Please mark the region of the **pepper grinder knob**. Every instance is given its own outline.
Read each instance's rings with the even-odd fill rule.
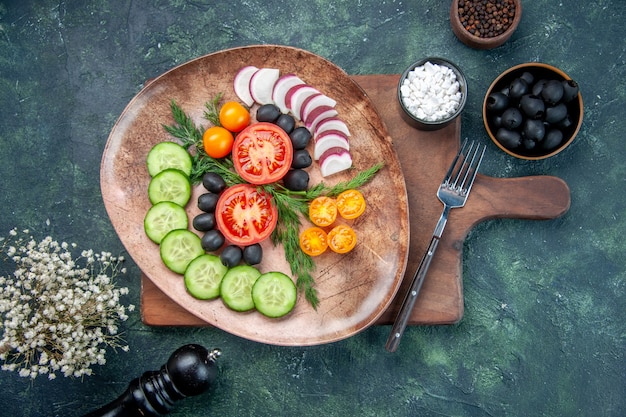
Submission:
[[[84,416],[85,417],[157,417],[169,413],[176,401],[205,392],[215,381],[217,373],[216,360],[222,354],[219,349],[208,350],[198,344],[189,344],[177,349],[159,371],[150,371],[131,381],[126,391],[119,398],[103,407]]]

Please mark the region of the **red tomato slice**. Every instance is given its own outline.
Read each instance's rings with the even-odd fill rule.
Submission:
[[[290,139],[286,132],[274,124],[266,122],[259,122],[249,126],[239,133],[235,140],[232,151],[232,157],[235,169],[240,176],[249,183],[261,185],[278,181],[289,171],[293,156],[293,147]]]
[[[255,186],[247,184],[240,184],[229,187],[221,194],[216,207],[216,221],[218,229],[222,232],[227,240],[236,245],[245,246],[257,243],[269,237],[277,223],[278,217],[277,208],[272,203],[271,196],[259,190]]]

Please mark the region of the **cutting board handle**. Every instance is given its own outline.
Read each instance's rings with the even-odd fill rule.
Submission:
[[[472,191],[474,195],[469,197],[482,200],[482,209],[473,213],[477,222],[493,218],[512,218],[538,220],[544,220],[557,218],[567,212],[571,204],[569,187],[566,182],[555,176],[532,176],[512,178],[497,178],[479,175]],[[484,204],[490,205],[489,209],[485,209]]]

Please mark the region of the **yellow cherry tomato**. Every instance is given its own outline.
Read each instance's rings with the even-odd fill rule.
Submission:
[[[234,138],[231,132],[223,127],[217,126],[213,126],[206,130],[203,135],[203,146],[205,151],[210,157],[218,159],[225,157],[231,153],[234,141]]]
[[[361,192],[355,189],[347,190],[338,195],[336,201],[338,213],[345,219],[354,219],[360,216],[365,211],[366,203],[364,198]]]
[[[328,233],[327,237],[328,245],[332,251],[342,254],[349,252],[356,246],[357,240],[356,234],[354,230],[350,227],[346,225],[341,224],[336,226]]]
[[[316,225],[322,227],[330,226],[336,219],[337,215],[337,206],[335,200],[332,198],[324,196],[320,196],[311,201],[309,205],[309,219]]]
[[[300,234],[299,241],[300,246],[303,252],[310,256],[316,256],[320,255],[325,252],[328,247],[327,235],[325,231],[318,227],[311,227],[306,229]]]
[[[242,130],[250,124],[250,113],[244,106],[237,102],[230,101],[225,103],[224,103],[220,109],[219,115],[219,119],[221,126],[230,131],[236,133]]]

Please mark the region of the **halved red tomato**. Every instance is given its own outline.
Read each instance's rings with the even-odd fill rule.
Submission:
[[[222,232],[227,240],[236,245],[245,246],[257,243],[269,237],[277,223],[278,217],[277,208],[273,203],[270,195],[259,190],[255,186],[248,184],[238,184],[228,188],[221,194],[216,207],[216,221],[218,229]]]
[[[236,136],[232,151],[232,157],[235,169],[244,180],[252,184],[267,184],[278,181],[289,171],[293,156],[293,146],[289,137],[285,131],[274,124],[267,122],[258,122],[247,127]]]

